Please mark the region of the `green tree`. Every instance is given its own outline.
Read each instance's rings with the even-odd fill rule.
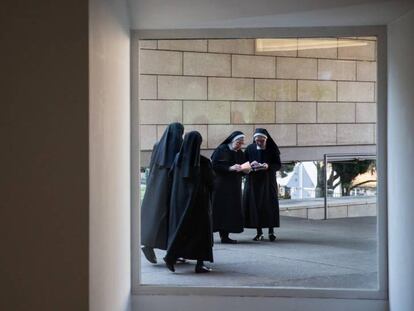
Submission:
[[[281,175],[282,178],[286,177],[288,174],[288,173],[292,172],[296,164],[296,162],[290,162],[288,163],[283,163],[279,171]]]
[[[315,195],[317,197],[321,197],[324,195],[325,181],[324,162],[322,161],[315,161],[313,162],[317,170],[317,183],[315,191],[316,192]]]
[[[369,160],[351,160],[353,161],[348,161],[332,162],[332,170],[330,175],[328,179],[328,189],[334,189],[340,185],[342,186],[342,195],[346,196],[350,195],[350,191],[356,187],[369,182],[376,181],[374,180],[368,180],[363,182],[356,185],[352,185],[352,182],[358,175],[366,173],[368,170],[372,173],[376,170],[375,161]]]

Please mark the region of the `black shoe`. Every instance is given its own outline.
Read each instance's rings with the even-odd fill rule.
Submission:
[[[144,255],[147,260],[151,263],[155,264],[157,263],[157,259],[153,248],[145,246],[144,246],[141,248]]]
[[[195,267],[195,273],[208,273],[212,271],[212,269],[208,267],[203,265],[198,265],[198,263]]]
[[[176,261],[172,261],[168,260],[165,256],[163,259],[167,267],[171,272],[175,272],[174,263]]]
[[[251,240],[256,241],[263,241],[264,239],[264,238],[262,234],[258,234]]]
[[[269,234],[269,240],[272,242],[276,240],[276,236],[273,234]]]
[[[221,243],[224,244],[237,244],[237,240],[230,239],[229,237],[225,237],[221,238]]]

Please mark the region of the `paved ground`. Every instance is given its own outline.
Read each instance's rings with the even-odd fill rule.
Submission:
[[[377,283],[376,217],[368,217],[322,220],[311,220],[287,217],[281,217],[281,228],[276,229],[277,241],[271,242],[267,240],[260,242],[255,242],[251,240],[255,234],[255,230],[247,230],[243,233],[230,236],[239,240],[239,244],[235,245],[220,244],[217,233],[215,239],[214,254],[215,262],[209,265],[214,269],[211,273],[202,275],[194,273],[194,262],[176,265],[176,273],[169,272],[162,261],[164,251],[156,251],[159,263],[155,265],[148,263],[142,255],[142,284],[151,284],[199,286],[265,286],[288,287],[343,288],[375,288]]]

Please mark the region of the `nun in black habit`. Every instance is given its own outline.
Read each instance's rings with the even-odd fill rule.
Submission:
[[[235,131],[216,148],[211,157],[213,168],[215,172],[214,187],[212,199],[213,211],[213,226],[214,232],[219,231],[222,243],[233,244],[237,243],[237,241],[229,238],[229,233],[242,233],[244,223],[242,209],[242,191],[241,187],[242,181],[242,176],[249,171],[243,170],[241,165],[246,161],[242,149],[245,135],[239,131]]]
[[[281,168],[280,152],[278,147],[269,134],[266,129],[257,128],[253,136],[253,143],[248,146],[245,151],[246,159],[251,163],[252,171],[246,179],[244,190],[243,203],[245,218],[245,228],[257,228],[257,234],[254,238],[255,241],[263,240],[263,233],[262,228],[269,228],[269,240],[273,242],[276,238],[273,227],[280,227],[279,215],[278,188],[276,178],[276,172]]]
[[[146,191],[141,206],[141,238],[142,250],[147,260],[153,263],[157,262],[153,248],[167,250],[169,206],[170,189],[171,185],[168,175],[176,155],[180,149],[183,141],[182,137],[184,130],[183,124],[177,123],[172,123],[167,127],[158,143],[154,145],[150,163],[150,171],[147,180],[147,184]]]
[[[164,259],[168,268],[174,272],[174,264],[178,258],[197,260],[197,264],[195,268],[195,273],[203,273],[212,271],[204,265],[204,261],[208,261],[213,262],[213,254],[212,250],[213,238],[211,220],[211,192],[213,184],[213,173],[209,159],[200,155],[200,149],[202,138],[198,131],[193,131],[186,134],[180,151],[177,155],[170,173],[172,181],[170,204],[169,226],[168,233],[168,246],[167,253]]]

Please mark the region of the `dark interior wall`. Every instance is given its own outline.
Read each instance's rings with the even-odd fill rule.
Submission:
[[[89,193],[88,154],[88,1],[3,1],[0,10],[0,86],[1,90],[0,111],[1,162],[0,193],[0,310],[60,310],[88,310]]]

